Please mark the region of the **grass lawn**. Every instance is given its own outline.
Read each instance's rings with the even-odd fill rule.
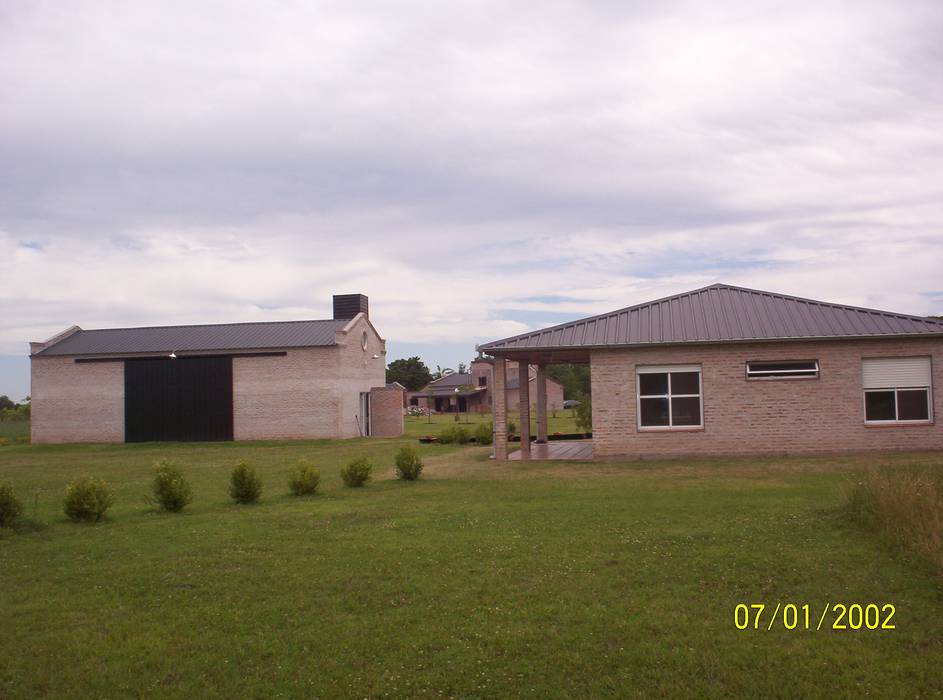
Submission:
[[[484,447],[420,446],[428,470],[417,484],[392,480],[392,453],[406,439],[282,443],[169,445],[13,446],[0,448],[0,481],[12,481],[25,502],[27,520],[16,532],[0,531],[0,698],[73,697],[369,697],[554,698],[652,696],[727,697],[925,697],[943,694],[943,581],[927,564],[848,524],[837,512],[841,486],[856,469],[877,462],[942,464],[939,453],[823,459],[791,458],[671,462],[495,464]],[[895,631],[736,630],[733,607],[737,604],[791,602],[820,608],[827,602],[895,603]],[[105,477],[118,496],[108,521],[92,526],[67,523],[59,509],[65,482],[83,472]],[[158,514],[144,503],[153,460],[169,456],[186,466],[197,500],[181,515]],[[228,468],[240,458],[255,466],[266,481],[262,504],[235,506],[226,497]],[[300,499],[288,496],[284,479],[291,464],[302,455],[322,466],[323,495]],[[366,453],[378,464],[375,481],[362,489],[344,489],[336,472],[340,463]]]

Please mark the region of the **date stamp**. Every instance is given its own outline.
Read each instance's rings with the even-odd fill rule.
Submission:
[[[823,629],[831,629],[837,631],[884,630],[896,630],[893,620],[896,613],[896,605],[889,603],[834,603],[826,602],[824,606],[778,602],[775,606],[759,603],[740,603],[734,607],[734,624],[737,630],[760,630],[771,631],[777,629],[808,631],[819,631]]]

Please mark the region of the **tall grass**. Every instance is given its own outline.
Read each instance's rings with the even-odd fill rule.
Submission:
[[[853,520],[901,545],[927,556],[938,569],[943,573],[943,464],[915,466],[880,466],[862,473],[848,486],[846,507]]]

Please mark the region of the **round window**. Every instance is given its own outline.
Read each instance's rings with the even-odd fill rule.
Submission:
[[[368,334],[365,330],[362,334],[361,343],[362,348],[365,352],[366,351],[368,343]]]

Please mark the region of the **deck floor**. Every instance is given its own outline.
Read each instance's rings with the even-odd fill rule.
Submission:
[[[582,441],[556,441],[543,444],[531,443],[531,460],[592,460],[593,456],[592,441],[587,439]],[[508,460],[522,460],[521,451],[517,450],[509,455]]]

